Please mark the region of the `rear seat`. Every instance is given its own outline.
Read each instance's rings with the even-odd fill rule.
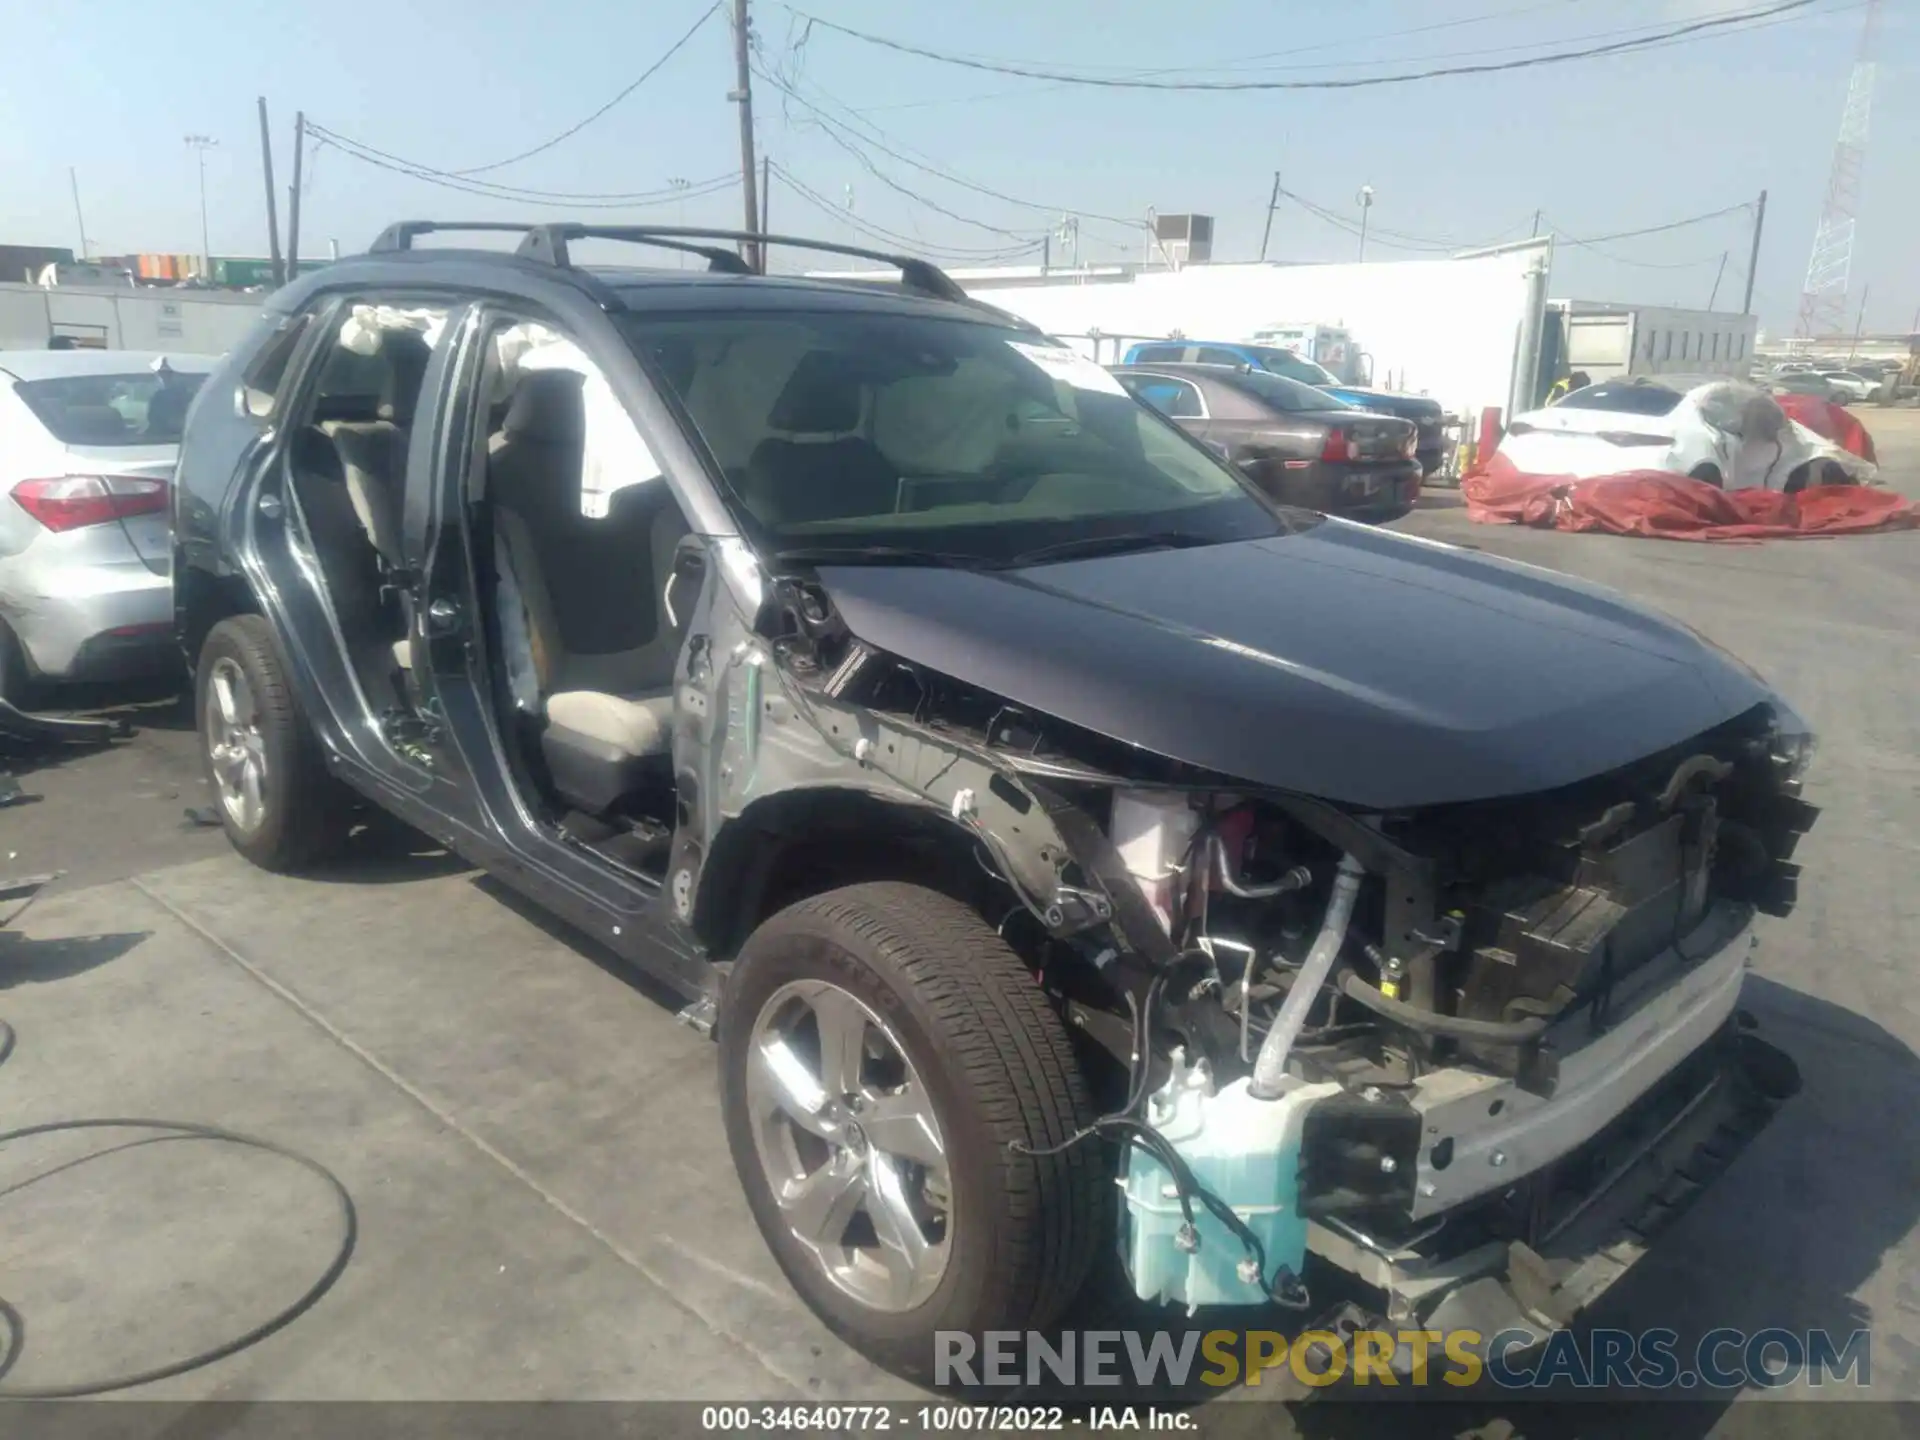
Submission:
[[[325,421],[321,428],[333,442],[340,456],[348,498],[382,565],[392,572],[404,568],[401,521],[410,430],[431,352],[423,335],[399,329],[385,334],[380,352],[388,364],[374,421]]]
[[[586,434],[580,375],[567,370],[526,372],[515,389],[501,432],[491,441],[488,473],[495,532],[520,601],[545,719],[541,745],[555,789],[568,802],[592,813],[605,813],[662,767],[671,750],[674,672],[681,636],[666,616],[662,593],[685,523],[662,479],[616,491],[604,518],[583,515],[581,482]]]

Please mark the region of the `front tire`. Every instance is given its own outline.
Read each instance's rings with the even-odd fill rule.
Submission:
[[[256,614],[232,617],[214,626],[203,644],[195,674],[196,715],[216,810],[234,848],[256,865],[273,872],[295,873],[335,853],[346,838],[352,811],[351,793],[327,772],[318,741],[292,693],[269,623]]]
[[[835,1333],[882,1367],[922,1383],[935,1380],[935,1332],[1042,1329],[1057,1320],[1082,1287],[1096,1251],[1112,1234],[1113,1188],[1102,1143],[1089,1139],[1052,1154],[1031,1153],[1065,1143],[1094,1116],[1063,1025],[1025,965],[980,916],[950,897],[906,883],[871,883],[828,892],[783,909],[750,936],[730,977],[720,1019],[721,1092],[729,1145],[753,1214],[778,1263],[801,1296]]]

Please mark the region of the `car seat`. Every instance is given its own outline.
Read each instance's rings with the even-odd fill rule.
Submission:
[[[845,356],[829,351],[812,351],[802,357],[768,413],[768,428],[776,433],[759,443],[749,458],[745,486],[747,507],[765,524],[794,523],[889,514],[897,510],[898,472],[869,440],[855,433],[862,419],[862,389]]]
[[[614,492],[604,518],[583,514],[581,483],[586,435],[581,374],[565,370],[538,370],[521,375],[501,429],[489,445],[488,484],[499,555],[521,613],[501,615],[503,631],[524,627],[544,722],[540,744],[555,790],[568,802],[592,814],[606,813],[663,765],[671,750],[674,672],[680,645],[680,630],[667,618],[662,594],[685,523],[662,476]]]

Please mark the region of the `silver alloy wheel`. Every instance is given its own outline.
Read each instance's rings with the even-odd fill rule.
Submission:
[[[263,818],[267,762],[257,703],[243,669],[234,659],[222,657],[215,662],[209,675],[205,727],[205,737],[216,787],[223,808],[234,825],[246,833],[257,829]]]
[[[949,1259],[953,1201],[943,1137],[930,1095],[897,1037],[873,1011],[849,992],[824,980],[788,982],[767,999],[754,1024],[747,1055],[746,1091],[759,1156],[774,1198],[790,1232],[837,1288],[875,1311],[902,1312],[923,1304],[937,1289]]]

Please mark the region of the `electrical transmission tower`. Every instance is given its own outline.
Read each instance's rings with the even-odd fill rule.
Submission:
[[[1859,54],[1853,67],[1824,202],[1809,261],[1795,334],[1804,338],[1843,333],[1846,327],[1846,309],[1861,176],[1867,139],[1875,71],[1874,56],[1881,0],[1869,0]]]

